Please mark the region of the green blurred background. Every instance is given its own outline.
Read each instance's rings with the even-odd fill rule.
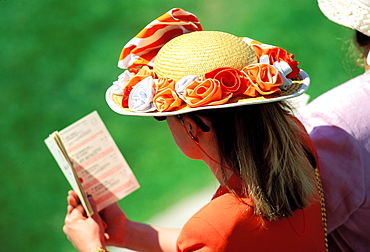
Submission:
[[[142,188],[119,202],[129,217],[137,221],[145,221],[185,196],[195,192],[213,181],[211,174],[201,162],[187,159],[175,146],[165,122],[159,123],[151,118],[120,116],[109,109],[104,100],[105,91],[122,71],[116,65],[122,47],[147,24],[173,7],[180,7],[197,15],[205,30],[225,31],[238,36],[247,36],[265,43],[273,44],[284,48],[295,55],[301,66],[311,76],[311,86],[308,92],[312,98],[362,72],[361,67],[355,66],[358,55],[352,43],[353,32],[328,21],[321,13],[315,0],[207,0],[135,0],[87,0],[41,1],[0,1],[0,77],[1,89],[0,108],[1,166],[0,181],[1,185],[0,200],[0,251],[74,251],[61,229],[66,209],[66,193],[70,188],[43,141],[52,131],[61,129],[94,110],[98,111],[140,182]]]

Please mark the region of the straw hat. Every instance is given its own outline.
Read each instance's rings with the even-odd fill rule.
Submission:
[[[370,37],[370,0],[318,0],[319,6],[321,10],[328,19],[339,24],[356,30]]]
[[[145,45],[145,56],[130,55],[126,52],[120,55],[125,55],[120,62],[134,61],[121,67],[126,69],[106,92],[106,100],[112,110],[120,114],[144,116],[168,116],[206,109],[214,109],[279,101],[298,96],[305,92],[309,85],[309,77],[305,72],[299,69],[293,55],[278,47],[263,44],[248,38],[240,38],[227,33],[215,31],[201,31],[197,30],[169,39],[155,54],[152,59],[148,57],[154,54],[147,47],[157,43],[151,37]],[[137,62],[143,61],[148,62],[137,68]],[[134,48],[130,42],[123,50]],[[159,33],[153,32],[147,32],[151,35]],[[138,50],[141,54],[144,50]]]
[[[198,75],[203,78],[206,73],[218,68],[225,67],[232,67],[240,70],[246,66],[257,62],[255,54],[252,48],[241,39],[228,33],[210,31],[206,31],[189,33],[175,38],[163,46],[155,58],[153,69],[158,77],[164,77],[171,78],[176,81],[187,75]]]

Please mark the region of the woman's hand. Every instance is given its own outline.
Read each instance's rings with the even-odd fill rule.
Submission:
[[[112,246],[128,248],[137,251],[176,251],[176,241],[180,231],[179,229],[164,228],[156,227],[141,223],[130,221],[126,216],[117,203],[110,205],[99,213],[97,212],[93,200],[89,197],[94,213],[91,217],[87,217],[77,195],[73,190],[68,193],[68,209],[63,230],[74,246],[81,252],[89,252],[98,247]]]
[[[67,214],[65,220],[65,224],[63,228],[64,232],[75,248],[82,252],[89,252],[98,247],[105,247],[105,224],[102,220],[100,216],[96,211],[95,205],[92,199],[89,198],[91,204],[94,210],[94,214],[90,217],[87,217],[83,208],[77,195],[74,191],[69,191],[67,199],[68,203]]]

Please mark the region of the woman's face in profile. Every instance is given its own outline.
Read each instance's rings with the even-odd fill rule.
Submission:
[[[182,152],[188,157],[192,159],[200,159],[199,150],[194,142],[189,136],[187,132],[187,129],[176,116],[169,116],[166,121],[170,130],[174,140],[177,145]],[[188,123],[185,117],[184,121],[186,125]]]

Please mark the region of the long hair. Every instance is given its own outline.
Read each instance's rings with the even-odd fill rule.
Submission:
[[[212,124],[218,145],[222,172],[225,174],[225,166],[229,168],[243,180],[244,184],[243,195],[238,195],[230,187],[230,189],[240,200],[242,196],[247,196],[252,199],[254,203],[255,213],[269,220],[275,220],[291,215],[296,210],[307,206],[312,195],[315,191],[315,179],[314,172],[315,160],[308,147],[304,143],[302,137],[304,133],[293,120],[286,104],[281,102],[243,106],[221,109],[213,109],[197,112],[197,115],[207,117]],[[228,183],[225,175],[223,182]]]
[[[366,57],[369,51],[370,47],[370,37],[356,30],[355,35],[355,41],[357,44],[359,48],[358,48],[363,55],[365,57]]]

